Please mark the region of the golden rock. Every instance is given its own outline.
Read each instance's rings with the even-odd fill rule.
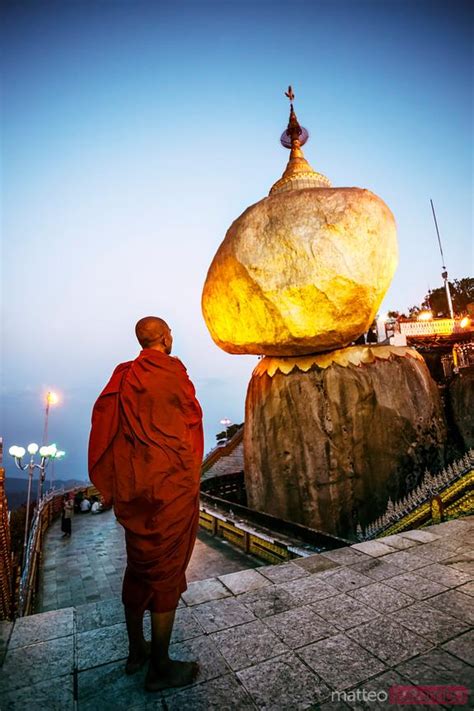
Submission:
[[[276,193],[262,200],[245,211],[230,227],[210,266],[203,292],[202,305],[205,321],[215,343],[227,352],[278,355],[298,355],[345,347],[369,328],[390,283],[396,267],[398,254],[394,218],[385,203],[370,191],[357,188],[307,188]]]
[[[272,188],[269,196],[249,208],[231,225],[210,266],[202,294],[202,308],[205,321],[215,343],[228,353],[294,356],[341,348],[349,344],[368,329],[389,286],[397,265],[398,257],[395,222],[392,213],[382,200],[368,190],[356,188],[333,188],[326,177],[312,170],[302,153],[300,137],[303,132],[291,106],[287,147],[291,146],[290,160],[282,177]]]

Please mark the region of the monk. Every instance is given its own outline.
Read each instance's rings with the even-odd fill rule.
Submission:
[[[176,608],[181,594],[187,588],[185,573],[194,545],[198,526],[200,469],[203,452],[202,412],[184,365],[176,358],[170,356],[173,341],[169,326],[159,317],[146,317],[137,322],[135,332],[142,349],[135,360],[118,365],[94,406],[89,447],[89,476],[108,504],[113,504],[116,517],[125,529],[127,560],[122,596],[129,640],[129,655],[125,671],[130,675],[142,667],[151,655],[144,687],[150,691],[190,684],[199,671],[197,663],[171,660],[168,652]],[[146,609],[151,611],[152,634],[151,649],[143,635],[143,614]]]

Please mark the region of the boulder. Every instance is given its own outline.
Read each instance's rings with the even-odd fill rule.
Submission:
[[[231,225],[210,266],[202,294],[202,310],[208,328],[215,343],[225,351],[237,354],[300,355],[340,348],[349,344],[369,328],[394,274],[398,258],[395,222],[392,214],[384,202],[370,191],[358,188],[314,188],[290,189],[272,194],[249,208]]]
[[[249,506],[273,515],[342,536],[353,536],[358,522],[364,527],[384,512],[389,498],[397,499],[414,486],[426,468],[436,472],[443,465],[446,428],[438,390],[421,356],[410,348],[356,346],[316,356],[288,358],[263,358],[254,371],[247,391],[244,443],[245,478]]]

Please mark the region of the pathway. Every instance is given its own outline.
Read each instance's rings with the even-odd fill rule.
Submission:
[[[59,519],[54,523],[46,535],[43,547],[43,562],[37,611],[41,612],[113,598],[120,595],[126,562],[124,532],[111,510],[99,515],[79,514],[73,518],[71,539],[62,537]],[[200,530],[187,572],[187,581],[195,581],[262,565],[260,561],[243,553],[229,543]]]
[[[47,612],[0,625],[0,635],[6,655],[0,674],[1,709],[69,710],[200,711],[233,709],[279,711],[406,708],[402,705],[388,706],[405,687],[418,696],[411,708],[430,709],[434,707],[423,703],[416,685],[472,687],[474,672],[472,651],[474,647],[474,576],[472,559],[474,516],[294,560],[288,563],[237,572],[190,583],[177,612],[171,650],[174,658],[200,660],[200,673],[193,686],[148,695],[143,689],[144,670],[129,678],[123,673],[128,641],[119,598]],[[473,708],[469,701],[455,708]],[[451,707],[446,696],[444,706]]]

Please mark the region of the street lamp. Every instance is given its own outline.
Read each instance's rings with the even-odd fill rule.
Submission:
[[[27,448],[30,459],[28,464],[24,464],[22,460],[26,452],[25,448],[20,446],[14,445],[9,448],[9,454],[14,458],[16,467],[24,472],[28,468],[28,483],[26,513],[24,538],[23,549],[23,561],[25,555],[28,537],[29,521],[29,513],[32,483],[35,468],[39,469],[40,473],[39,492],[38,504],[42,489],[42,482],[44,479],[44,473],[51,457],[55,456],[57,450],[55,445],[45,446],[44,444],[41,448],[35,443],[30,443]],[[34,462],[34,456],[39,452],[40,458],[40,463]]]
[[[440,252],[442,260],[442,271],[441,275],[443,279],[446,293],[448,308],[451,320],[455,319],[448,277],[448,272],[446,267],[445,262],[437,220],[433,202],[430,198],[431,206],[438,240]]]
[[[53,487],[54,477],[54,469],[55,461],[60,459],[65,456],[66,452],[65,451],[56,449],[56,445],[55,444],[51,446],[55,448],[55,452],[51,455],[51,459],[50,480],[50,491]]]
[[[46,399],[45,416],[44,425],[43,438],[42,442],[44,446],[47,442],[48,436],[49,412],[51,405],[55,405],[59,402],[59,398],[57,394],[52,391],[48,391],[46,395]]]

